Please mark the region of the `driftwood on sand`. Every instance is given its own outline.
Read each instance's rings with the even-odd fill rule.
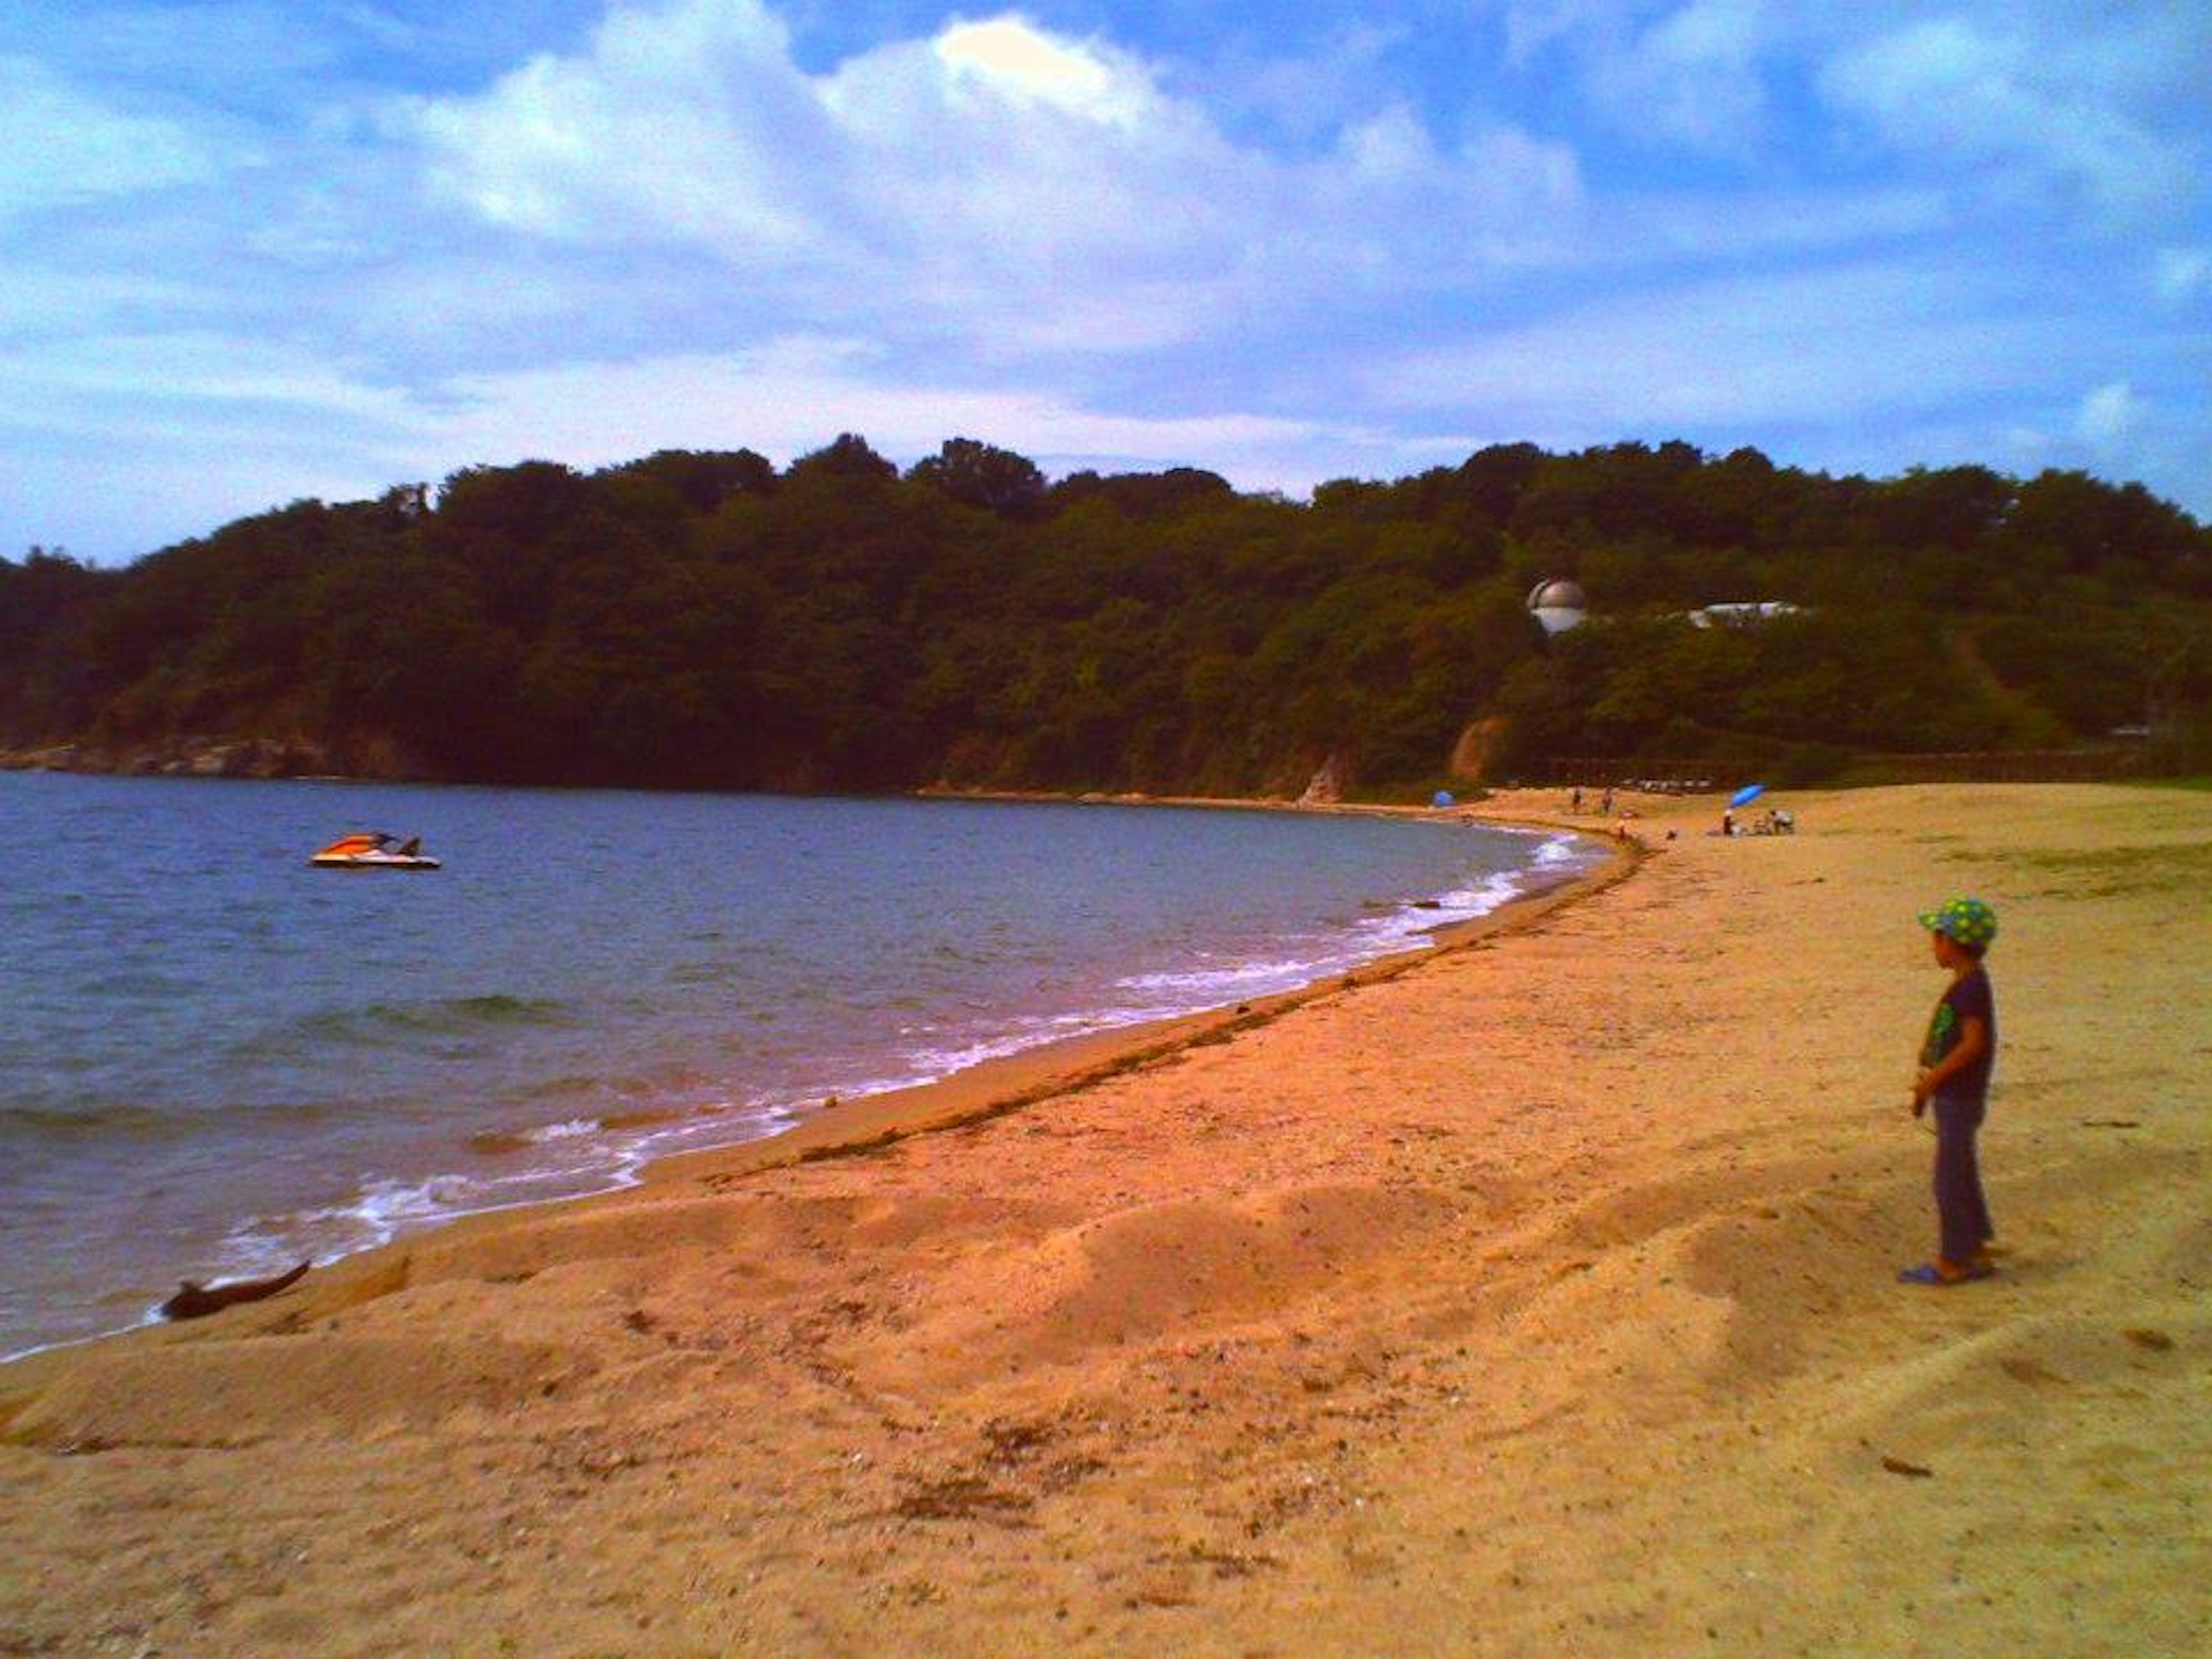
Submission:
[[[306,1274],[311,1264],[304,1261],[286,1273],[264,1279],[234,1281],[204,1287],[191,1280],[180,1281],[179,1291],[161,1304],[159,1310],[164,1319],[180,1320],[205,1316],[229,1306],[270,1297],[289,1288]]]

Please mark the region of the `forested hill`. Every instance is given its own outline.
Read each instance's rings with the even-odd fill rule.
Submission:
[[[665,453],[588,475],[547,462],[479,469],[360,503],[297,502],[110,571],[42,552],[0,563],[0,749],[75,745],[65,763],[126,765],[172,741],[259,738],[282,768],[459,779],[872,791],[932,784],[1244,793],[1295,790],[1330,757],[1369,790],[1430,782],[1479,766],[1504,777],[1567,753],[1748,759],[1810,779],[1849,751],[2061,746],[2148,721],[2201,747],[2212,692],[2212,533],[2143,489],[2054,471],[2022,483],[1976,466],[1842,479],[1776,466],[1760,453],[1626,444],[1559,456],[1515,444],[1402,481],[1328,483],[1306,504],[1243,494],[1202,470],[1048,481],[1023,457],[961,439],[904,474],[852,435],[781,471],[754,453]],[[1587,591],[1590,620],[1548,641],[1526,608],[1534,585],[1564,576]],[[1770,599],[1802,608],[1755,626],[1693,627],[1692,607]]]

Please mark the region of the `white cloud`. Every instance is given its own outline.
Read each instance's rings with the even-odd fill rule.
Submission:
[[[1515,68],[1524,67],[1552,46],[1594,29],[1615,29],[1625,26],[1620,0],[1514,0],[1506,9],[1504,18],[1508,60]]]
[[[2023,31],[1998,32],[1957,16],[1917,21],[1837,55],[1820,76],[1820,89],[1834,106],[1865,119],[1889,143],[1939,167],[1962,161],[2009,168],[2021,180],[2058,185],[2088,202],[2101,214],[2122,219],[2154,216],[2193,197],[2197,183],[2188,155],[2128,110],[2124,89],[2098,71],[2110,54],[2069,51],[2066,42],[2040,40]]]
[[[0,284],[0,345],[15,338],[52,340],[129,313],[167,313],[190,304],[198,295],[196,288],[173,276],[111,271],[92,273],[44,266],[21,258],[9,269],[6,283]]]
[[[775,302],[785,325],[842,327],[872,313],[987,342],[1012,331],[1084,344],[1071,316],[1148,313],[1145,327],[1113,326],[1089,344],[1158,343],[1197,322],[1286,304],[1382,258],[1403,267],[1409,280],[1528,257],[1580,211],[1580,181],[1572,151],[1492,122],[1466,145],[1446,150],[1410,112],[1396,107],[1346,131],[1315,158],[1291,161],[1231,141],[1198,105],[1170,94],[1148,63],[1110,44],[1058,35],[1015,14],[953,23],[929,39],[891,41],[811,76],[794,63],[783,27],[759,0],[678,0],[658,9],[615,13],[580,56],[538,58],[477,98],[420,102],[411,114],[441,191],[491,222],[544,238],[708,250]]]
[[[617,9],[600,26],[588,58],[538,55],[479,98],[421,102],[413,115],[431,150],[433,182],[491,222],[529,232],[579,240],[617,240],[649,229],[714,244],[735,255],[801,248],[816,238],[811,204],[792,199],[799,178],[810,192],[836,188],[835,179],[801,164],[821,152],[823,114],[790,61],[786,30],[757,0],[685,0],[655,13]]]
[[[0,57],[0,218],[27,211],[207,180],[218,172],[217,158],[197,136],[172,120],[118,110],[93,96],[37,62],[18,57]]]
[[[202,333],[112,337],[0,355],[0,381],[21,395],[0,406],[0,434],[44,448],[43,488],[20,489],[13,510],[52,524],[32,534],[71,540],[66,488],[85,484],[93,456],[127,445],[102,495],[113,521],[135,526],[137,546],[83,549],[102,557],[133,551],[307,493],[338,500],[371,496],[397,481],[439,478],[464,465],[544,459],[592,469],[666,447],[756,447],[784,462],[854,429],[895,459],[915,460],[958,433],[982,437],[1038,459],[1109,457],[1132,468],[1193,465],[1224,471],[1245,488],[1304,488],[1357,454],[1397,460],[1390,435],[1352,422],[1271,416],[1227,407],[1179,415],[1131,413],[1006,380],[952,381],[907,374],[870,342],[799,336],[739,352],[666,354],[620,361],[574,360],[544,368],[460,374],[411,389],[281,344]]]
[[[1344,132],[1340,149],[1355,182],[1386,183],[1433,172],[1440,161],[1434,143],[1417,117],[1401,104]]]
[[[2161,249],[2156,259],[2154,279],[2156,291],[2162,299],[2175,301],[2187,301],[2212,287],[2212,248],[2198,246]]]
[[[1897,415],[2038,385],[2057,356],[2044,320],[2016,314],[1979,317],[1937,276],[1879,264],[1712,283],[1668,293],[1601,301],[1534,323],[1413,353],[1382,366],[1369,382],[1381,405],[1480,411],[1505,428],[1573,440],[1686,427],[1817,424]]]
[[[422,462],[437,450],[423,440],[434,409],[404,391],[332,361],[327,353],[250,336],[182,331],[29,340],[0,352],[0,453],[22,462],[0,494],[13,539],[58,541],[96,561],[117,562],[243,515],[307,495],[346,500],[374,495],[392,482],[423,477]]]
[[[404,397],[397,391],[369,387],[324,355],[273,342],[201,330],[141,334],[113,333],[59,343],[42,343],[0,352],[0,379],[17,395],[14,419],[26,427],[41,424],[41,410],[113,398],[134,409],[142,422],[151,406],[193,405],[206,409],[253,407],[308,416],[396,422],[406,420]]]
[[[1255,43],[1233,45],[1206,78],[1210,106],[1230,118],[1255,115],[1271,130],[1304,143],[1335,133],[1389,99],[1397,76],[1389,59],[1413,37],[1405,24],[1364,18],[1341,25],[1322,41],[1287,53],[1272,52]]]
[[[1856,0],[1849,6],[1814,7],[1778,0],[1508,0],[1504,16],[1506,64],[1531,85],[1569,74],[1590,112],[1634,137],[1674,142],[1763,167],[1819,166],[1815,145],[1835,137],[1809,130],[1807,85],[1881,163],[1950,180],[1964,199],[2018,202],[2055,193],[2108,228],[2179,216],[2202,199],[2203,85],[2212,52],[2212,15],[2201,6],[2084,7],[2074,0],[1951,0],[1941,8],[1905,0]]]
[[[1594,263],[1609,252],[1620,261],[1643,263],[1668,256],[1702,260],[1751,255],[1844,250],[1928,234],[1948,227],[1954,216],[1938,191],[1895,187],[1849,189],[1802,187],[1790,191],[1729,189],[1693,193],[1648,191],[1605,204],[1593,213],[1606,233],[1590,256]]]
[[[1007,15],[985,22],[954,22],[932,42],[932,50],[957,85],[965,81],[981,84],[994,95],[1017,104],[1042,105],[1105,125],[1133,131],[1159,116],[1163,106],[1146,73],[1133,62],[1097,47],[1054,39],[1018,17]]]
[[[1762,58],[1770,40],[1766,10],[1757,0],[1692,0],[1620,47],[1601,54],[1593,83],[1599,100],[1624,125],[1648,126],[1667,137],[1706,150],[1730,150],[1755,139],[1765,119],[1767,100]]]
[[[2150,411],[2148,403],[2136,394],[2129,382],[2122,380],[2106,384],[2088,393],[2081,402],[2075,422],[2075,435],[2098,449],[2108,451],[2119,447],[2137,432]]]
[[[159,433],[118,447],[92,441],[63,447],[11,476],[0,461],[0,499],[7,501],[9,542],[0,549],[19,556],[22,547],[34,541],[59,545],[96,563],[118,564],[241,517],[300,499],[352,500],[381,492],[375,482],[409,476],[402,467],[360,466],[350,453],[333,453],[327,442],[284,441],[282,434],[233,435],[198,430],[185,434]],[[96,518],[87,515],[88,501],[100,504]]]
[[[816,0],[536,0],[497,9],[357,0],[213,0],[188,9],[86,0],[0,15],[0,531],[122,552],[122,500],[166,539],[306,489],[348,493],[538,452],[591,465],[658,447],[747,443],[787,455],[854,427],[904,459],[964,430],[1039,459],[1213,465],[1249,487],[1404,470],[1496,438],[1577,443],[1668,433],[1870,466],[2029,453],[2126,464],[2203,508],[2206,360],[2195,313],[2212,293],[2202,177],[2212,15],[2201,8],[2085,9],[2067,0],[1868,0],[1846,9],[1741,0],[1494,0],[1484,6],[1327,7],[1278,27],[1120,9],[1110,37],[1045,20],[1107,15],[1098,8],[860,6],[803,38],[786,20],[830,15]]]
[[[638,362],[586,363],[463,378],[449,388],[458,405],[434,425],[437,445],[456,456],[519,459],[525,454],[595,466],[666,447],[744,443],[783,461],[823,445],[842,430],[860,430],[884,453],[912,459],[933,451],[949,435],[969,433],[1031,455],[1108,454],[1140,458],[1149,465],[1198,465],[1272,479],[1301,455],[1326,443],[1380,442],[1375,434],[1348,425],[1230,411],[1177,416],[1134,415],[1094,408],[1052,393],[1004,387],[902,381],[873,347],[855,342],[793,337],[739,354],[670,355]]]
[[[1632,0],[1518,0],[1504,12],[1506,63],[1527,73],[1548,54],[1560,55],[1579,72],[1582,91],[1599,119],[1635,138],[1722,154],[1747,154],[1769,125],[1769,63],[1796,31],[1788,9],[1779,12],[1765,0],[1697,0],[1659,8]]]

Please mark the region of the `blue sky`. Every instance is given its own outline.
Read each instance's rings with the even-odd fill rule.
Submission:
[[[0,19],[0,550],[54,544],[111,562],[297,497],[354,498],[471,465],[545,456],[586,467],[665,447],[757,447],[781,462],[854,429],[902,462],[963,434],[1023,451],[1051,471],[1205,465],[1252,489],[1406,473],[1521,438],[1555,447],[1669,436],[1839,472],[1976,461],[2021,475],[2055,465],[2135,479],[2212,520],[2212,6],[1703,0],[1468,0],[1287,6],[1043,0],[1015,11],[887,0],[222,0],[167,4],[33,0]]]

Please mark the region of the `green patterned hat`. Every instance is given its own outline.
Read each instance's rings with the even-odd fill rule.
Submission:
[[[1994,941],[1997,929],[1996,914],[1990,905],[1977,898],[1960,897],[1948,900],[1937,909],[1921,913],[1917,919],[1922,927],[1969,947],[1985,948]]]

